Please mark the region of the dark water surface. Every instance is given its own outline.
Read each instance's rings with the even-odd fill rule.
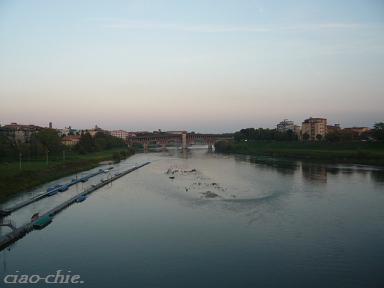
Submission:
[[[0,254],[1,268],[1,286],[14,287],[19,285],[3,284],[4,276],[10,274],[49,275],[61,270],[80,275],[83,282],[79,287],[367,287],[384,287],[384,171],[368,166],[310,164],[306,163],[213,154],[204,149],[193,149],[187,153],[173,152],[138,154],[115,166],[114,172],[148,160],[152,163],[95,192],[86,201],[72,206],[56,216],[51,224],[41,231],[34,231]],[[100,180],[104,175],[72,188],[68,191],[40,201],[18,211],[9,217],[18,225],[26,222],[36,212],[43,212]],[[46,189],[47,185],[4,204],[4,207]],[[50,287],[69,287],[64,284],[54,284]],[[30,287],[49,287],[42,284],[35,284]],[[7,233],[9,228],[1,228],[1,234]],[[56,182],[68,181],[69,177]]]

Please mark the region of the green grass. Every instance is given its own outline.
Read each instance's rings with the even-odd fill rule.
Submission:
[[[44,183],[49,182],[62,177],[86,170],[88,170],[98,166],[101,161],[112,160],[113,153],[122,151],[124,148],[118,148],[82,155],[73,152],[71,153],[67,153],[65,161],[59,157],[51,159],[47,165],[46,160],[42,159],[31,161],[23,161],[21,171],[19,166],[19,162],[10,162],[0,163],[0,200],[8,198],[16,193],[34,188]]]
[[[277,157],[282,157],[300,159],[307,159],[321,161],[340,163],[351,163],[377,165],[384,165],[384,143],[357,142],[341,143],[331,143],[321,142],[317,143],[305,142],[291,142],[269,141],[256,141],[252,142],[231,143],[225,152],[252,155],[263,155]],[[218,152],[222,152],[219,148]]]

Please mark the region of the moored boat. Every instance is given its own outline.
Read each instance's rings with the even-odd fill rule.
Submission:
[[[51,196],[55,194],[59,191],[59,188],[63,185],[58,184],[52,187],[49,187],[47,190],[49,196]]]
[[[35,221],[34,220],[33,227],[35,229],[42,229],[48,225],[52,222],[52,217],[50,215],[46,215],[39,218]]]
[[[39,217],[39,213],[34,213],[36,214],[33,214],[31,218],[31,222],[32,222],[36,221]]]
[[[59,193],[60,192],[63,192],[67,190],[68,190],[69,186],[67,185],[62,185],[62,186],[58,188]]]
[[[85,195],[81,195],[77,198],[76,198],[75,202],[79,203],[84,201],[84,199],[85,201],[87,197]]]

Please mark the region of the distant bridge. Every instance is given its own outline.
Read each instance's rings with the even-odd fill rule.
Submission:
[[[168,145],[172,144],[176,146],[180,146],[185,149],[192,145],[197,144],[208,144],[208,149],[212,149],[212,146],[219,140],[230,140],[233,138],[231,134],[208,134],[192,133],[182,132],[180,133],[151,133],[135,136],[137,137],[131,137],[127,140],[129,145],[139,144],[143,145],[145,151],[148,150],[148,145],[153,144],[160,145],[163,149]]]

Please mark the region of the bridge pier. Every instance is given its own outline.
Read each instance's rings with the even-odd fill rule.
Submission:
[[[187,149],[187,133],[182,133],[182,149]]]
[[[149,152],[148,151],[148,145],[150,144],[146,143],[143,143],[143,148],[145,153]]]

